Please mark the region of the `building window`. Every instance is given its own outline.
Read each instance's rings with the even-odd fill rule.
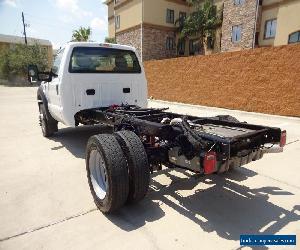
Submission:
[[[118,29],[120,28],[120,15],[119,15],[115,17],[115,28]]]
[[[259,46],[259,37],[260,33],[258,32],[256,32],[255,35],[255,46]]]
[[[166,49],[169,50],[173,50],[175,46],[175,41],[174,37],[167,37],[166,42]]]
[[[242,26],[240,25],[236,25],[238,26],[233,26],[232,29],[232,41],[233,43],[237,43],[240,42],[241,38]]]
[[[212,15],[215,16],[217,15],[217,7],[218,6],[214,5],[213,4],[212,8],[211,12],[212,10]]]
[[[182,26],[183,26],[184,22],[186,18],[186,12],[179,12],[179,25]]]
[[[245,3],[245,0],[234,0],[234,4],[237,5],[241,5]]]
[[[267,20],[265,23],[265,29],[264,38],[267,39],[274,38],[276,34],[277,19],[270,19],[272,20]]]
[[[200,44],[198,39],[193,39],[195,40],[190,40],[189,43],[189,55],[195,55],[200,54]]]
[[[47,47],[42,47],[43,54],[44,53],[48,53],[48,51]]]
[[[292,33],[289,35],[288,44],[300,42],[300,31],[299,31]]]
[[[178,42],[178,48],[177,46],[178,51],[178,55],[184,55],[185,53],[185,39],[179,39]]]
[[[166,17],[166,22],[168,23],[172,23],[173,25],[174,21],[174,10],[168,9],[167,8]]]
[[[213,49],[214,47],[214,40],[212,36],[208,36],[207,39],[206,44],[207,42],[207,48],[209,49]]]

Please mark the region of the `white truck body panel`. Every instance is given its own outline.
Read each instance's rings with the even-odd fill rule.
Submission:
[[[46,83],[42,83],[48,103],[49,111],[54,119],[68,126],[75,127],[75,122],[74,117],[76,113],[82,110],[95,108],[106,107],[116,104],[116,105],[127,104],[143,107],[147,107],[147,83],[143,66],[138,58],[141,69],[141,73],[69,73],[69,66],[73,48],[78,47],[106,47],[125,50],[130,50],[136,53],[134,48],[128,46],[112,44],[102,44],[91,42],[72,42],[67,44],[62,53],[58,73],[58,77],[53,78],[51,82]],[[91,89],[95,90],[95,95],[87,95],[86,90]],[[123,88],[130,88],[130,93],[124,93]]]

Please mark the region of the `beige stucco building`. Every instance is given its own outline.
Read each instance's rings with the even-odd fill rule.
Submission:
[[[199,54],[206,54],[224,51],[229,51],[245,49],[264,46],[276,46],[300,41],[300,0],[212,0],[217,9],[223,13],[223,21],[222,26],[217,31],[212,43],[204,51],[200,51],[198,43],[197,37],[180,40],[177,32],[178,22],[176,22],[179,18],[188,16],[194,9],[184,0],[108,0],[104,2],[108,7],[108,22],[109,38],[115,37],[118,43],[131,45],[136,47],[143,60],[158,59]]]
[[[295,42],[300,42],[300,0],[264,0],[260,6],[261,10],[260,23],[259,27],[258,46],[274,46],[283,45]],[[270,23],[270,20],[276,20],[276,31],[274,36],[270,38],[266,38],[266,32],[267,24]],[[297,31],[298,33],[298,39],[296,39]]]

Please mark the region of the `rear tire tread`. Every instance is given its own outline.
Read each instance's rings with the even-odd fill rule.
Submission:
[[[147,193],[149,187],[150,177],[150,171],[147,154],[144,148],[143,144],[138,136],[134,132],[127,130],[116,132],[115,135],[124,153],[127,160],[128,165],[129,179],[129,192],[128,196],[127,203],[135,203],[143,199]]]
[[[87,146],[86,157],[86,163],[87,175],[90,188],[92,194],[94,199],[95,203],[100,210],[105,213],[110,213],[118,209],[123,206],[127,199],[129,190],[129,182],[126,159],[120,146],[118,142],[114,136],[110,134],[100,134],[91,137],[88,142]],[[101,152],[103,156],[106,166],[108,174],[109,184],[109,189],[106,196],[103,200],[100,200],[95,193],[90,177],[89,162],[89,154],[91,150],[95,148]]]

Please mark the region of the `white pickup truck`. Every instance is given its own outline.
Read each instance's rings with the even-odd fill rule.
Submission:
[[[88,181],[95,203],[103,213],[114,212],[126,203],[136,202],[140,200],[147,194],[151,173],[162,170],[162,165],[172,168],[182,168],[204,175],[224,172],[262,158],[264,153],[273,152],[281,152],[286,142],[286,131],[276,128],[240,122],[232,116],[198,117],[168,112],[164,109],[147,108],[147,84],[142,63],[139,59],[134,48],[128,46],[85,42],[70,42],[59,52],[54,62],[53,68],[48,72],[39,72],[37,65],[28,65],[28,78],[30,82],[37,81],[42,82],[37,92],[40,123],[44,137],[53,136],[58,129],[58,121],[73,128],[79,125],[106,124],[113,126],[114,133],[93,135],[88,141],[86,151],[86,165]]]

